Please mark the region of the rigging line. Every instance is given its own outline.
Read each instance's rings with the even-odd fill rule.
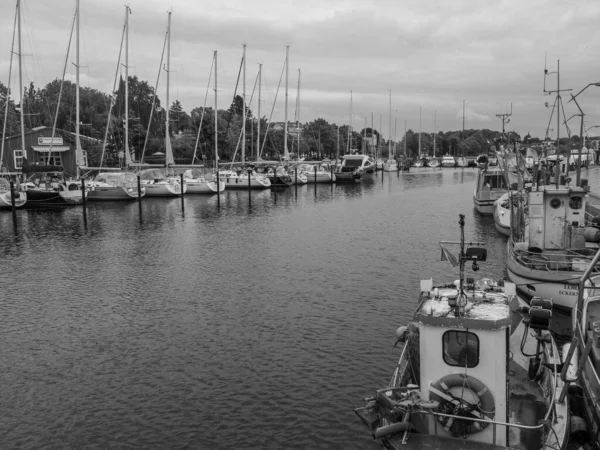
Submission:
[[[3,163],[4,152],[4,148],[6,132],[8,117],[8,110],[10,95],[10,83],[11,79],[12,67],[14,52],[14,45],[16,33],[17,25],[17,9],[15,9],[15,15],[13,29],[13,34],[11,48],[10,64],[9,68],[8,81],[8,85],[6,90],[5,103],[5,110],[3,128],[1,145],[0,152],[0,168]]]
[[[112,94],[109,98],[107,125],[105,130],[105,134],[103,143],[102,148],[101,157],[99,166],[101,167],[104,159],[105,152],[110,126],[112,110],[115,102],[113,99],[112,95],[114,95],[116,88],[117,80],[120,70],[122,51],[126,28],[126,23],[124,23],[123,28],[121,41],[116,70],[114,79],[113,83]],[[114,137],[114,132],[113,135],[113,142],[115,142]]]
[[[211,63],[211,67],[209,71],[209,77],[206,90],[202,112],[201,119],[198,127],[198,131],[193,155],[192,160],[193,165],[196,158],[197,150],[199,142],[202,127],[203,119],[205,114],[206,106],[207,99],[209,91],[214,64],[215,58],[213,54],[213,58]],[[216,115],[216,110],[215,113]]]
[[[157,90],[163,63],[165,50],[168,36],[168,30],[165,35],[159,68],[156,84],[155,86],[153,100],[151,108],[149,121],[148,128],[146,132],[142,154],[140,159],[140,163],[142,163],[144,158],[148,140],[150,127],[152,122],[152,119],[155,108],[156,98],[156,94]]]
[[[281,83],[286,65],[284,62],[281,73],[280,78],[276,92],[271,111],[265,132],[265,137],[259,153],[259,158],[261,157],[266,141],[272,117],[276,102]],[[273,143],[272,139],[270,143]]]
[[[239,148],[240,142],[241,144],[241,139],[243,135],[243,128],[246,124],[242,124],[242,128],[240,130],[240,135],[239,135],[234,154],[231,161],[230,170],[231,168],[232,170],[235,159],[235,157]],[[257,75],[254,86],[251,96],[250,101],[248,105],[245,106],[249,109],[251,109],[249,107],[251,104],[255,90],[256,86],[258,82],[258,73]]]
[[[75,24],[77,12],[74,13],[71,31],[68,42],[65,60],[59,92],[57,102],[56,111],[55,115],[52,129],[51,142],[48,154],[48,163],[52,155],[52,150],[60,108],[65,75],[66,73],[69,55]]]
[[[242,70],[244,62],[244,57],[242,57],[239,70],[238,73],[236,84],[234,91],[232,104],[230,107],[230,109],[235,107],[237,91]],[[229,130],[231,121],[233,114],[233,113],[229,115],[225,131],[225,136],[227,139],[227,144],[229,145],[229,149],[231,148],[231,144],[229,141]],[[233,157],[232,160],[233,162]]]

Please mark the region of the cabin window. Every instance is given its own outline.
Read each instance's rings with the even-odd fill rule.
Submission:
[[[453,366],[472,368],[477,366],[479,362],[479,340],[476,334],[465,331],[446,331],[442,337],[443,353],[443,358],[446,364]]]
[[[494,174],[495,175],[486,175],[484,179],[484,185],[486,185],[491,189],[500,189],[505,188],[504,178],[502,175],[498,175]]]
[[[24,154],[23,150],[14,150],[14,163],[15,169],[21,169],[23,165]]]

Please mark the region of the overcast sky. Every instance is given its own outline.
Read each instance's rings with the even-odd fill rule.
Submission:
[[[371,125],[372,113],[375,127],[388,137],[390,126],[399,140],[404,132],[405,120],[409,129],[434,132],[434,123],[440,131],[461,130],[465,103],[465,128],[502,129],[502,122],[496,115],[513,111],[506,129],[544,138],[556,96],[543,94],[545,54],[549,72],[555,72],[560,59],[560,86],[576,94],[590,83],[600,82],[600,0],[513,0],[306,0],[300,1],[230,0],[210,1],[195,0],[131,0],[129,72],[155,86],[167,24],[168,9],[172,9],[170,102],[178,98],[186,111],[203,105],[214,51],[218,51],[218,108],[226,108],[232,99],[242,55],[242,44],[247,43],[246,88],[248,102],[255,82],[259,63],[263,64],[261,115],[269,117],[285,59],[285,46],[290,45],[288,119],[295,120],[298,73],[301,68],[300,121],[305,122],[320,117],[339,125],[351,123],[356,130]],[[76,0],[22,0],[23,78],[41,87],[62,74]],[[125,14],[124,0],[81,0],[81,84],[107,93],[112,90]],[[0,82],[8,84],[9,61],[16,1],[2,0],[0,6]],[[590,135],[600,135],[600,87],[591,86],[577,98],[584,112]],[[273,120],[284,120],[285,73],[274,110]],[[562,92],[567,119],[578,112],[568,92]],[[166,95],[166,78],[163,70],[157,92],[164,104]],[[557,73],[547,76],[546,89],[557,90]],[[67,79],[74,79],[74,43],[68,66]],[[579,135],[579,117],[569,120],[573,133]],[[556,138],[556,113],[550,126],[550,136]],[[18,88],[15,65],[10,88]],[[206,106],[214,106],[212,85]],[[389,91],[392,95],[392,115],[389,121]],[[257,92],[250,107],[257,112]],[[561,125],[560,136],[566,135],[566,128]]]

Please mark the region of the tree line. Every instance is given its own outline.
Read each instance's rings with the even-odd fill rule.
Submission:
[[[513,131],[502,137],[500,132],[487,129],[474,129],[433,133],[419,133],[409,129],[398,141],[387,142],[376,129],[366,128],[358,130],[345,125],[336,125],[320,117],[297,127],[296,123],[288,122],[288,148],[293,156],[315,159],[333,158],[354,151],[371,153],[386,158],[390,147],[396,156],[404,154],[413,158],[425,154],[432,155],[475,156],[490,151],[501,138],[520,143],[521,137]],[[105,135],[107,139],[105,165],[117,164],[125,147],[125,81],[121,78],[117,91],[109,95],[88,87],[80,87],[80,135],[91,139],[82,139],[82,145],[88,154],[88,165],[99,165]],[[0,122],[4,122],[4,114],[7,97],[9,102],[5,136],[19,135],[19,114],[23,113],[27,131],[42,126],[52,128],[56,121],[57,136],[66,131],[65,138],[71,140],[71,133],[75,132],[75,84],[64,80],[60,97],[61,81],[57,79],[40,88],[31,83],[24,90],[22,105],[16,105],[8,93],[8,89],[0,81]],[[166,111],[153,87],[143,80],[131,75],[128,87],[128,126],[129,146],[135,161],[164,162],[166,124]],[[169,129],[175,161],[181,164],[210,162],[214,159],[215,129],[215,112],[213,107],[197,107],[186,113],[178,99],[169,106]],[[269,124],[266,116],[256,118],[250,108],[246,107],[246,159],[280,159],[284,152],[284,133],[282,124]],[[228,109],[217,111],[217,143],[220,161],[240,160],[244,109],[242,96],[235,95]],[[525,141],[533,143],[540,141],[527,135]],[[260,122],[260,136],[257,135]]]

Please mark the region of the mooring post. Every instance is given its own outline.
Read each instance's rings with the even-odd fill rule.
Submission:
[[[84,209],[85,209],[86,205],[86,193],[85,182],[85,178],[82,178],[81,181],[82,199],[82,201]]]
[[[180,173],[180,178],[181,196],[181,202],[182,212],[184,212],[184,177],[183,173]]]
[[[217,206],[219,210],[220,208],[220,179],[219,175],[218,166],[216,171],[217,183]]]
[[[15,193],[15,188],[14,183],[11,179],[10,184],[11,205],[11,208],[13,219],[14,226],[16,227],[16,214]]]
[[[142,213],[141,198],[142,200],[141,188],[141,184],[140,175],[137,175],[137,196],[139,212],[140,218],[141,218]]]

